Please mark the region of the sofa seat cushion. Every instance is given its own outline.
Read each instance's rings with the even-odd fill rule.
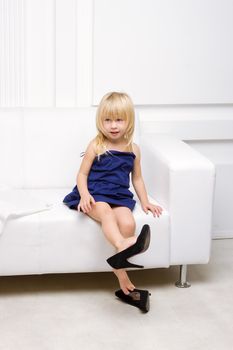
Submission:
[[[27,189],[28,193],[34,197],[43,200],[52,205],[51,209],[41,212],[21,217],[8,220],[1,238],[0,253],[0,275],[34,274],[51,273],[80,272],[107,271],[112,270],[105,260],[115,252],[114,248],[108,243],[103,235],[99,224],[84,214],[70,209],[63,204],[63,198],[70,191],[70,187],[61,189]],[[152,235],[150,248],[144,254],[136,256],[131,259],[132,262],[143,264],[145,268],[164,267],[169,266],[170,248],[169,225],[169,215],[165,210],[160,218],[155,218],[150,214],[146,215],[142,210],[138,202],[133,212],[136,222],[136,234],[139,234],[143,224],[148,223],[151,227]]]

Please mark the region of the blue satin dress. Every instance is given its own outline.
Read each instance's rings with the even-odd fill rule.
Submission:
[[[125,152],[114,150],[110,150],[95,158],[89,173],[87,183],[89,192],[98,203],[99,201],[108,203],[112,206],[125,206],[132,210],[133,210],[136,202],[133,198],[133,193],[129,190],[130,180],[129,176],[133,168],[135,156],[134,152]],[[80,195],[77,186],[75,186],[71,193],[67,194],[63,201],[70,209],[76,209],[80,201]]]

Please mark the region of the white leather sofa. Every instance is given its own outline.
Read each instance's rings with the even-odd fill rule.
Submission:
[[[73,188],[77,171],[81,160],[80,153],[84,151],[88,143],[95,135],[95,109],[64,109],[29,108],[25,109],[1,109],[0,114],[0,157],[1,161],[0,178],[0,188],[10,189],[11,198],[18,200],[18,206],[27,206],[30,212],[30,205],[53,205],[45,210],[9,216],[0,237],[0,275],[13,275],[111,271],[105,259],[114,254],[114,250],[103,236],[99,224],[83,214],[68,208],[62,203],[64,196]],[[147,223],[151,226],[152,236],[150,248],[144,254],[133,257],[131,261],[142,264],[146,269],[181,265],[181,277],[178,285],[182,287],[186,286],[186,268],[188,264],[207,264],[210,256],[213,192],[214,188],[215,170],[212,163],[185,143],[170,135],[139,135],[140,125],[137,125],[135,141],[140,144],[142,156],[142,169],[149,196],[157,201],[164,209],[162,216],[158,218],[144,214],[138,202],[134,211],[138,234],[143,224]],[[0,199],[0,204],[4,207],[4,201]]]

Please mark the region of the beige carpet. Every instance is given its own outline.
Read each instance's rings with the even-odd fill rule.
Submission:
[[[211,262],[207,265],[190,266],[188,278],[192,285],[189,289],[178,289],[173,285],[178,276],[178,266],[167,269],[148,270],[131,272],[130,276],[139,288],[149,289],[151,293],[151,309],[149,313],[143,314],[136,308],[125,304],[116,299],[113,292],[119,287],[112,273],[4,277],[0,277],[0,350],[97,350],[122,350],[126,349],[147,350],[233,350],[233,240],[214,240],[213,244]]]

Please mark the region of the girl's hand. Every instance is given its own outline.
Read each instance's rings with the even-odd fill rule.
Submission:
[[[148,210],[151,211],[154,217],[157,215],[158,218],[162,213],[163,210],[162,207],[158,206],[148,202],[147,204],[142,204],[142,208],[146,214],[148,214]]]
[[[92,205],[96,205],[94,204],[96,203],[93,197],[92,197],[89,193],[81,197],[80,202],[77,208],[77,210],[80,212],[81,209],[84,213],[88,213],[92,208]]]

